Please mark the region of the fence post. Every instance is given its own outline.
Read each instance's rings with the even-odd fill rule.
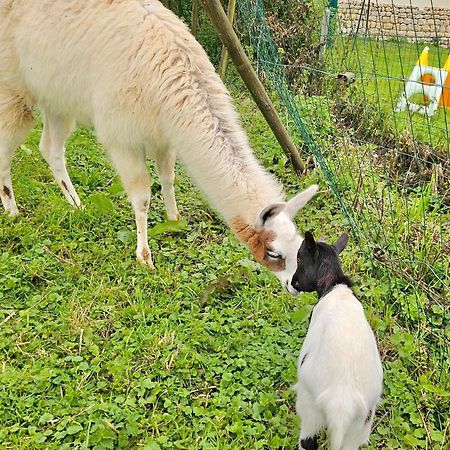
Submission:
[[[329,34],[329,27],[330,23],[331,11],[329,8],[326,8],[323,15],[322,20],[321,29],[320,42],[320,46],[319,57],[321,61],[323,60],[325,53],[326,48],[328,44]]]
[[[330,16],[328,20],[328,31],[326,47],[331,47],[333,43],[332,39],[335,32],[334,27],[335,22],[335,18],[338,13],[338,0],[329,0],[327,9],[328,8],[330,11]]]
[[[257,76],[237,36],[228,20],[219,0],[202,0],[205,8],[213,25],[218,33],[222,42],[227,48],[231,58],[252,96],[272,130],[285,154],[292,163],[294,168],[297,173],[303,173],[306,168],[295,146],[277,114],[273,105],[261,82]]]
[[[218,72],[222,80],[226,79],[225,78],[227,65],[228,53],[226,46],[222,45],[221,57],[219,65]],[[228,4],[227,13],[227,17],[231,26],[233,26],[234,16],[235,12],[236,0],[229,0]]]
[[[191,24],[191,31],[194,36],[197,37],[198,24],[199,6],[199,0],[192,0],[192,10],[191,15],[192,19]]]

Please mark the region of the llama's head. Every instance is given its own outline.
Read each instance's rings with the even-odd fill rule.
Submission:
[[[293,219],[296,214],[317,193],[318,185],[312,185],[285,203],[278,203],[267,206],[261,212],[254,226],[238,221],[234,221],[233,228],[239,239],[248,245],[256,261],[268,268],[278,277],[284,287],[290,292],[295,292],[290,282],[297,267],[297,251],[302,241],[302,237],[298,233]]]
[[[330,286],[342,282],[351,285],[350,280],[343,274],[338,255],[340,254],[347,244],[349,236],[345,233],[332,245],[319,241],[316,242],[311,232],[307,231],[297,254],[297,269],[292,279],[291,284],[295,290],[293,293],[318,291],[320,297]]]

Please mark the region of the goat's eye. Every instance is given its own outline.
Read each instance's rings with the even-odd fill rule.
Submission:
[[[267,252],[267,256],[271,259],[280,259],[283,257],[280,254],[273,252],[269,250]]]

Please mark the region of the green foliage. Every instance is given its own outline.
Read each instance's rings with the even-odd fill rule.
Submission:
[[[316,67],[320,65],[319,58],[320,30],[317,25],[321,21],[322,11],[321,2],[292,0],[265,0],[264,7],[266,12],[267,22],[271,35],[278,50],[281,62],[289,66],[285,73],[290,84],[298,88],[310,90],[315,74],[311,74],[305,67]]]
[[[308,326],[308,316],[316,300],[312,293],[295,298],[282,291],[275,277],[257,265],[200,197],[182,170],[178,170],[176,191],[183,222],[178,226],[163,221],[164,211],[158,183],[154,183],[148,225],[155,235],[150,241],[157,269],[151,273],[134,260],[135,234],[132,213],[116,177],[89,129],[78,130],[67,145],[68,167],[86,209],[71,210],[38,153],[39,126],[24,146],[15,153],[13,175],[21,216],[14,220],[0,214],[0,423],[0,447],[19,449],[89,449],[141,448],[150,450],[167,449],[286,449],[295,447],[299,430],[291,387],[296,379],[296,359]],[[384,398],[377,415],[370,448],[422,448],[447,449],[449,393],[448,356],[440,351],[433,334],[448,333],[449,316],[437,305],[427,309],[429,323],[405,327],[405,318],[413,317],[410,310],[417,302],[427,302],[417,288],[391,279],[352,242],[343,256],[345,268],[353,277],[368,317],[379,338],[385,369]],[[313,169],[305,179],[293,175],[272,135],[252,101],[241,93],[234,94],[252,143],[264,164],[282,180],[290,196],[313,181],[325,186],[322,176]],[[298,223],[300,230],[311,229],[332,239],[347,226],[331,193],[323,192],[301,213]]]
[[[394,112],[398,99],[405,89],[403,80],[408,80],[419,56],[425,45],[429,46],[429,64],[435,67],[442,67],[448,53],[445,48],[434,45],[422,43],[410,43],[400,38],[388,40],[379,40],[369,37],[340,36],[336,35],[332,48],[327,49],[325,65],[327,71],[331,74],[350,71],[355,74],[356,81],[351,86],[347,100],[362,116],[355,115],[361,128],[366,128],[381,135],[385,129],[389,128],[389,133],[385,133],[385,137],[397,139],[406,130],[416,144],[420,143],[428,145],[433,148],[442,148],[447,154],[450,150],[449,128],[450,116],[447,108],[439,108],[432,118],[418,113],[402,112]],[[376,127],[366,127],[367,120],[374,112],[377,117],[383,116],[383,125],[378,132]],[[328,83],[327,93],[332,99],[336,95],[341,95],[336,89],[336,83]],[[411,103],[425,104],[422,94],[417,94],[410,98]],[[364,105],[367,111],[362,111]]]

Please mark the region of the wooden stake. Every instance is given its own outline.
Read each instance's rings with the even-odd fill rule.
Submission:
[[[225,80],[226,70],[227,66],[228,54],[227,48],[224,44],[222,47],[221,57],[219,65],[218,72],[222,80]],[[235,12],[236,0],[229,0],[228,4],[227,13],[227,17],[229,22],[232,27],[233,25],[234,18]]]
[[[199,20],[199,0],[192,0],[192,9],[191,16],[192,18],[191,31],[194,36],[197,37],[198,24]]]
[[[295,170],[299,174],[304,172],[305,166],[295,146],[277,114],[273,105],[261,82],[258,78],[237,36],[228,20],[219,0],[202,0],[205,8],[222,42],[227,48],[231,58],[235,66],[249,90],[252,96],[265,118],[286,155],[292,163]]]

